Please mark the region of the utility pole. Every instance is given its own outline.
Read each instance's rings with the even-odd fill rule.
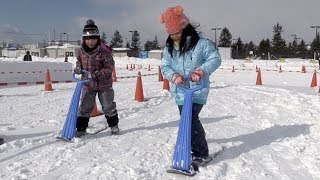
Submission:
[[[217,43],[216,32],[217,30],[221,30],[221,28],[213,28],[210,30],[214,30],[215,36],[215,45],[217,48]]]
[[[54,31],[54,46],[56,44],[55,33],[55,28]]]

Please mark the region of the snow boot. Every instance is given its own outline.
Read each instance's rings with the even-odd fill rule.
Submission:
[[[212,158],[208,156],[206,157],[192,157],[192,164],[199,166],[202,166],[203,167],[207,165],[212,159]]]
[[[117,125],[110,127],[111,129],[111,133],[114,134],[118,134],[120,130],[118,126],[119,125]]]
[[[88,126],[89,120],[89,118],[85,117],[79,117],[81,116],[77,117],[76,132],[76,137],[80,137],[86,134],[86,130]]]
[[[110,127],[111,131],[112,134],[116,134],[119,133],[119,129],[118,124],[119,120],[117,112],[116,114],[110,117],[106,116],[105,116],[107,120],[108,126]]]

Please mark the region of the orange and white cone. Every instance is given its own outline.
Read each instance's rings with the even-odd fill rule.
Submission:
[[[135,96],[135,100],[139,102],[143,102],[144,100],[143,89],[141,75],[140,71],[139,70],[136,84]]]
[[[160,66],[158,66],[158,81],[163,81],[163,75],[162,75]]]
[[[261,72],[261,71],[259,67],[256,81],[256,85],[262,85]]]
[[[314,70],[314,71],[311,83],[311,87],[316,87],[317,85],[317,77],[316,70]]]
[[[163,90],[167,90],[168,92],[170,89],[170,87],[168,79],[164,78],[163,83]]]
[[[304,73],[306,73],[306,69],[304,64],[302,67],[302,68],[301,72]]]
[[[97,106],[96,101],[94,104],[94,107],[90,115],[91,117],[95,117],[100,115],[103,114],[99,112]]]
[[[45,83],[45,91],[53,91],[52,86],[52,81],[51,81],[49,69],[46,70]]]
[[[117,82],[117,78],[115,69],[114,67],[112,74],[112,80],[113,82]]]

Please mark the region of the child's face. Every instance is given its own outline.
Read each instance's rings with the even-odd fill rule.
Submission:
[[[98,41],[99,40],[95,38],[91,38],[89,39],[85,39],[85,41],[86,45],[90,48],[94,48],[96,45]]]
[[[182,35],[182,31],[180,31],[174,34],[170,34],[170,37],[174,40],[172,41],[180,42]]]

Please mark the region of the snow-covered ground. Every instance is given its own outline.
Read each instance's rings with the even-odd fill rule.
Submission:
[[[76,138],[73,143],[57,141],[55,137],[61,129],[67,114],[71,97],[75,87],[75,83],[65,83],[53,84],[54,91],[50,92],[43,91],[45,85],[40,85],[0,88],[0,136],[4,137],[6,143],[0,146],[0,179],[162,179],[186,179],[184,176],[165,173],[172,159],[179,121],[178,109],[169,93],[162,90],[162,82],[158,82],[158,75],[142,76],[145,102],[137,102],[133,100],[137,78],[118,78],[118,82],[114,83],[115,94],[120,120],[121,135],[111,135],[109,129],[92,136],[87,136],[80,139]],[[317,64],[310,63],[306,60],[292,60],[280,63],[276,61],[255,61],[248,63],[241,60],[224,60],[221,69],[217,70],[211,77],[211,90],[207,105],[203,108],[200,117],[206,131],[207,139],[211,155],[224,148],[221,155],[217,156],[206,168],[200,168],[200,173],[190,179],[244,180],[253,179],[281,179],[285,180],[320,179],[320,107],[319,86],[310,88],[313,71],[317,68]],[[151,63],[153,70],[142,69],[141,74],[154,74],[158,72],[157,68],[160,62],[156,60],[124,58],[116,58],[117,77],[136,75],[139,70],[130,71],[124,68],[126,64],[135,63],[141,64],[145,67]],[[257,75],[255,71],[256,66],[262,69],[262,86],[255,85]],[[106,121],[103,116],[91,118],[90,125]],[[306,65],[307,73],[296,72],[301,70],[302,65]],[[236,67],[235,72],[231,72],[232,66]],[[52,59],[37,59],[40,61],[44,60],[52,61]],[[284,72],[278,73],[280,66]],[[55,59],[61,62],[65,59]]]

